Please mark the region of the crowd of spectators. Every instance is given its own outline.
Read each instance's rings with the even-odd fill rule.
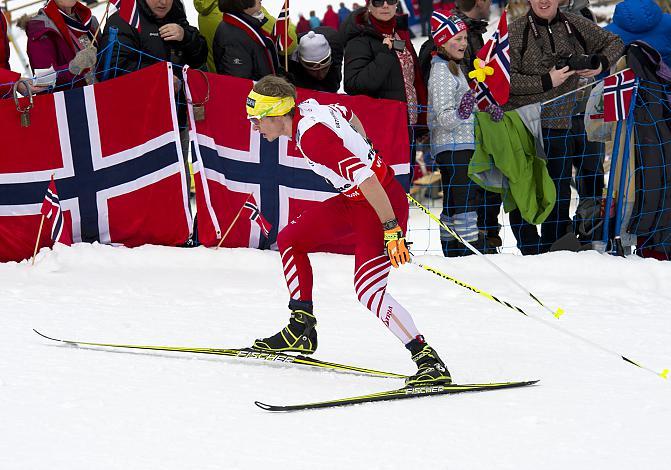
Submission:
[[[75,0],[51,0],[24,24],[28,38],[27,53],[33,71],[53,67],[58,73],[57,85],[76,87],[95,81],[97,52],[107,47],[113,26],[120,46],[115,44],[117,75],[140,69],[159,60],[257,81],[267,75],[283,75],[299,87],[407,102],[409,135],[412,145],[425,134],[430,140],[429,150],[442,174],[443,208],[442,217],[460,236],[485,252],[494,252],[501,243],[498,220],[502,197],[485,191],[468,179],[467,168],[475,147],[474,124],[475,98],[466,81],[477,53],[483,46],[492,0],[458,0],[454,3],[418,0],[420,33],[428,38],[417,53],[399,0],[366,0],[364,4],[329,6],[321,19],[312,10],[287,29],[293,45],[281,53],[273,33],[275,18],[256,0],[193,0],[198,13],[198,27],[188,24],[182,0],[136,0],[140,27],[132,27],[116,13],[110,15],[98,36],[98,22],[86,5]],[[623,53],[624,44],[643,39],[658,50],[665,61],[669,61],[671,20],[652,0],[625,0],[616,7],[613,23],[604,29],[596,24],[587,0],[530,0],[528,13],[509,22],[510,59],[510,98],[505,110],[548,101],[575,90],[607,73]],[[604,187],[603,144],[585,140],[584,105],[568,102],[564,105],[542,107],[542,131],[548,171],[557,190],[557,203],[539,231],[515,210],[509,216],[519,248],[526,255],[546,252],[573,227],[569,214],[572,174],[580,175],[578,189],[581,200],[599,200]],[[9,70],[7,28],[4,17],[0,19],[0,91],[4,96],[20,76]],[[445,256],[458,256],[468,254],[447,232],[440,232]],[[571,56],[591,57],[594,67],[576,69],[565,62]],[[18,90],[24,94],[44,91],[23,81]],[[176,90],[180,90],[180,67],[174,67]]]

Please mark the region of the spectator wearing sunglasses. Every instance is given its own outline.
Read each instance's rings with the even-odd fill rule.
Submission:
[[[337,92],[340,88],[342,77],[341,69],[343,57],[343,47],[338,32],[328,27],[320,27],[301,36],[299,40],[299,46],[290,63],[289,71],[294,84],[298,87],[327,92]]]
[[[367,0],[366,6],[354,11],[341,30],[346,42],[344,64],[344,88],[347,93],[353,95],[361,94],[377,98],[391,99],[406,102],[408,106],[408,121],[410,126],[426,123],[426,114],[418,112],[418,105],[426,105],[427,95],[416,53],[410,39],[409,31],[398,25],[396,11],[398,0]]]

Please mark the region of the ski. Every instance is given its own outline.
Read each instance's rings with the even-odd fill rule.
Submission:
[[[334,407],[384,401],[397,400],[440,395],[503,389],[521,387],[535,384],[540,380],[534,380],[530,381],[505,382],[497,383],[473,384],[458,384],[423,386],[407,387],[364,395],[318,402],[293,405],[270,405],[257,401],[253,402],[260,408],[267,411],[282,412]]]
[[[224,356],[242,360],[251,360],[269,363],[296,364],[325,370],[388,378],[406,378],[406,375],[399,374],[349,365],[323,361],[302,355],[293,355],[281,353],[271,353],[260,351],[250,348],[232,349],[210,348],[201,348],[174,346],[134,345],[89,342],[72,340],[67,340],[50,337],[34,329],[35,333],[46,339],[66,344],[119,349],[132,349],[213,355]]]

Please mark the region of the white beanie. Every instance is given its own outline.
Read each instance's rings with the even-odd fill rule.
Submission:
[[[315,63],[319,62],[330,56],[331,52],[330,46],[324,35],[315,33],[314,31],[310,31],[302,37],[299,44],[299,55],[302,60]]]

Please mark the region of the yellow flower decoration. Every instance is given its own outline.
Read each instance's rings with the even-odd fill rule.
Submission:
[[[468,76],[472,79],[475,78],[479,82],[484,82],[487,76],[490,76],[494,74],[494,69],[491,67],[486,65],[484,61],[483,61],[478,58],[476,58],[473,63],[474,67],[473,71],[469,72]]]

